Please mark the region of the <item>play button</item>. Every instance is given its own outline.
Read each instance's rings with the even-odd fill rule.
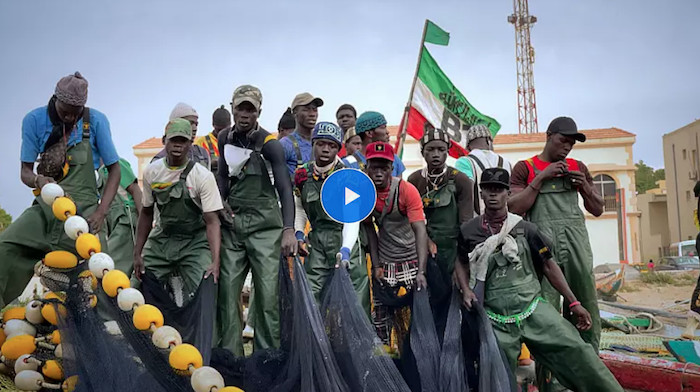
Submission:
[[[342,223],[352,223],[362,221],[373,211],[376,200],[376,190],[372,181],[364,172],[354,169],[346,168],[333,173],[325,180],[321,189],[321,203],[324,210],[333,220]]]
[[[347,205],[355,200],[361,196],[350,189],[349,188],[345,187],[345,205]]]

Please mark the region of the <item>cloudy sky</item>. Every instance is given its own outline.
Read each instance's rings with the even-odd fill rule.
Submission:
[[[306,90],[324,98],[327,104],[320,111],[321,119],[332,120],[336,107],[348,101],[361,110],[383,111],[391,124],[398,124],[410,88],[423,24],[427,17],[452,34],[449,47],[431,47],[432,53],[452,81],[479,110],[498,119],[505,134],[517,132],[516,82],[513,27],[505,20],[512,11],[512,1],[436,0],[431,2],[408,0],[184,1],[167,0],[98,2],[94,1],[5,0],[0,2],[0,82],[2,119],[0,153],[0,205],[16,218],[32,201],[30,190],[19,181],[22,118],[29,110],[46,104],[59,78],[79,69],[90,83],[88,105],[106,113],[111,122],[113,138],[120,154],[136,164],[131,147],[147,138],[160,135],[173,106],[180,100],[191,104],[200,112],[200,133],[207,131],[213,109],[230,101],[233,89],[240,84],[256,84],[264,92],[262,126],[272,130],[295,94]],[[540,128],[544,132],[549,121],[560,114],[574,117],[582,129],[614,126],[636,133],[635,158],[657,167],[663,166],[661,136],[700,117],[700,25],[696,20],[700,7],[698,0],[653,1],[649,0],[590,0],[583,2],[552,0],[531,0],[530,8],[539,19],[531,34],[536,53],[535,80]]]

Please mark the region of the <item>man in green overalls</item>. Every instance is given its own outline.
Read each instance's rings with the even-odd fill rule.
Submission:
[[[538,362],[550,369],[561,383],[569,389],[583,392],[592,391],[621,392],[622,388],[597,355],[597,351],[583,341],[572,324],[562,318],[558,310],[542,298],[538,271],[542,273],[556,290],[566,298],[568,319],[580,330],[589,330],[592,325],[591,316],[568,286],[565,277],[557,264],[536,225],[523,220],[520,216],[508,213],[507,205],[509,184],[509,173],[503,168],[488,168],[482,174],[480,187],[485,206],[484,214],[461,226],[459,261],[455,267],[456,275],[463,294],[463,305],[469,310],[477,300],[482,303],[491,322],[498,341],[512,371],[516,369],[522,343],[526,344]]]
[[[567,157],[576,142],[585,142],[586,136],[578,131],[573,119],[566,117],[560,117],[553,120],[548,126],[546,143],[542,153],[527,160],[518,162],[513,168],[511,181],[512,195],[509,200],[509,208],[511,212],[521,215],[538,226],[544,236],[550,241],[551,249],[572,291],[590,313],[592,318],[592,329],[581,332],[581,337],[597,351],[599,346],[601,327],[593,270],[593,257],[585,221],[584,214],[579,207],[578,196],[582,196],[586,210],[595,216],[600,216],[604,210],[604,202],[593,185],[591,176],[586,166],[581,162]],[[560,309],[560,294],[547,282],[543,282],[543,295],[555,308]],[[573,322],[566,311],[563,316]],[[564,309],[571,304],[565,299]]]
[[[474,208],[473,195],[473,185],[470,179],[463,173],[452,167],[446,165],[446,161],[451,142],[448,134],[441,129],[428,128],[420,140],[421,152],[426,163],[426,167],[413,173],[409,176],[408,181],[416,187],[420,193],[427,222],[427,230],[430,256],[435,260],[441,272],[440,280],[446,292],[451,292],[454,264],[457,258],[457,240],[459,236],[459,226],[473,217]],[[438,304],[434,303],[433,309],[439,336],[442,336],[449,306],[449,295],[445,295],[442,302]]]
[[[98,111],[86,107],[88,82],[77,72],[60,80],[48,105],[33,110],[26,115],[22,123],[21,170],[21,180],[37,194],[46,183],[57,182],[77,206],[77,213],[88,220],[92,233],[100,233],[103,252],[108,252],[101,227],[118,187],[120,176],[119,158],[111,138],[109,123],[105,115]],[[63,223],[55,218],[51,208],[38,196],[31,206],[4,231],[0,235],[0,309],[16,298],[23,292],[34,273],[34,265],[50,251],[65,250],[76,254],[75,241],[66,235]],[[100,159],[105,163],[109,176],[99,203],[94,170],[99,167]],[[35,174],[34,169],[38,156],[40,161]]]
[[[189,149],[192,145],[191,127],[187,119],[175,118],[167,124],[164,137],[166,156],[149,164],[143,174],[144,192],[143,205],[138,222],[136,244],[134,250],[134,274],[140,280],[147,269],[151,271],[160,282],[167,282],[171,277],[180,276],[183,283],[181,304],[177,292],[173,291],[175,302],[181,305],[193,298],[203,278],[213,275],[216,283],[219,275],[219,259],[221,239],[219,213],[223,208],[214,175],[205,167],[188,158]],[[153,228],[154,209],[156,205],[160,215],[160,225]]]
[[[229,349],[238,356],[243,355],[241,310],[240,297],[246,276],[251,268],[255,294],[254,305],[255,324],[254,349],[279,347],[278,277],[280,257],[297,253],[297,242],[294,236],[294,202],[290,175],[285,162],[285,153],[278,140],[259,125],[257,120],[261,110],[262,94],[258,88],[247,84],[235,89],[231,105],[235,126],[230,130],[222,130],[218,137],[220,152],[217,180],[222,198],[230,207],[223,230],[221,277],[218,296],[217,319],[219,346]]]
[[[360,223],[341,224],[328,217],[321,203],[321,189],[326,178],[334,172],[345,167],[337,155],[342,143],[342,130],[335,124],[328,122],[320,122],[315,125],[311,136],[314,160],[305,164],[295,172],[295,191],[298,197],[295,224],[297,232],[303,231],[307,217],[312,227],[308,235],[310,247],[308,256],[305,260],[305,268],[310,286],[318,302],[327,280],[338,263],[337,257],[340,256],[340,261],[347,264],[359,302],[369,317],[370,311],[369,281],[366,260],[360,250],[358,238]]]
[[[110,207],[106,222],[107,245],[110,250],[110,255],[115,263],[115,267],[130,276],[133,268],[133,253],[136,236],[136,229],[143,196],[136,177],[131,168],[130,164],[126,159],[120,158],[119,162],[121,173],[121,179],[116,196]],[[102,194],[108,178],[108,170],[102,165],[98,170],[98,189]]]

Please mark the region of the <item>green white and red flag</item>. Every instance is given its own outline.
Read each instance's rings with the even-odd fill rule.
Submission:
[[[407,116],[404,116],[399,128],[400,132],[396,147],[397,151],[402,152],[402,144],[406,134],[416,139],[420,139],[423,135],[426,127],[440,128],[448,132],[453,141],[450,155],[454,157],[462,156],[467,154],[464,139],[466,131],[474,124],[483,124],[489,127],[494,137],[501,126],[496,120],[478,111],[454,85],[442,70],[425,46],[421,45],[421,53]],[[424,42],[432,43],[440,45],[447,45],[449,41],[449,34],[431,22],[427,20]]]

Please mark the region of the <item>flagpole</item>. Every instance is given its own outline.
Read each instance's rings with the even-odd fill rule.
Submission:
[[[418,58],[407,104],[405,108],[405,112],[403,118],[402,124],[402,128],[398,136],[399,138],[398,147],[396,153],[399,157],[401,157],[407,131],[409,114],[410,112],[411,104],[417,80],[424,47],[428,24],[428,18],[425,21],[420,44]]]

